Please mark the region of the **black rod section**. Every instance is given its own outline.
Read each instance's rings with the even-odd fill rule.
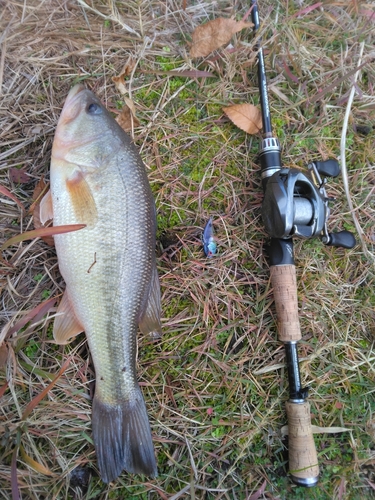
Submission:
[[[289,393],[290,401],[300,402],[306,399],[308,395],[308,388],[302,388],[299,366],[299,363],[297,347],[297,343],[284,343],[288,373],[289,389]]]
[[[267,82],[265,69],[263,49],[259,42],[256,46],[258,53],[258,74],[259,90],[261,106],[262,115],[263,131],[265,137],[272,137],[272,126],[271,122],[269,105],[267,89]],[[254,34],[258,31],[260,25],[259,18],[257,0],[252,0],[252,9],[251,13],[252,17],[252,21],[254,25]]]

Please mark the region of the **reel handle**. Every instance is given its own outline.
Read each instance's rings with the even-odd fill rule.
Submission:
[[[329,160],[321,161],[317,161],[313,162],[319,173],[320,174],[324,177],[329,177],[333,178],[337,177],[340,173],[341,171],[340,166],[337,160],[333,159],[327,159]]]
[[[289,469],[293,482],[298,485],[308,487],[314,486],[318,483],[319,469],[317,455],[312,430],[310,412],[310,404],[306,401],[298,403],[290,401],[286,401],[286,411],[288,419],[288,437],[289,459]]]
[[[345,230],[339,232],[333,233],[328,233],[329,239],[323,237],[322,242],[328,246],[342,247],[347,249],[351,249],[355,246],[356,242],[354,235],[350,232]]]

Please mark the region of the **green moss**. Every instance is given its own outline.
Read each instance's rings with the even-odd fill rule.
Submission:
[[[45,290],[47,289],[43,290],[41,295],[43,300],[45,300],[49,298],[51,294],[50,290]]]
[[[25,347],[24,346],[24,351],[27,356],[30,360],[34,360],[37,358],[40,348],[40,343],[37,342],[33,339],[29,339]]]

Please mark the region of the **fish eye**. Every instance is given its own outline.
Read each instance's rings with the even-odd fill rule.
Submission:
[[[102,112],[102,108],[96,103],[91,103],[87,108],[87,112],[90,114],[99,114]]]

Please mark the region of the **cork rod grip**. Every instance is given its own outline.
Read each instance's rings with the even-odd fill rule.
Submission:
[[[308,402],[300,403],[293,403],[289,401],[285,403],[288,420],[289,463],[289,467],[290,473],[297,483],[311,482],[317,481],[319,473],[319,469],[316,450],[312,430],[310,412],[310,406]]]
[[[285,342],[297,341],[301,339],[301,334],[298,313],[298,307],[297,288],[295,267],[292,263],[287,265],[279,265],[270,267],[271,282],[272,284],[277,317],[278,331],[278,336],[280,341]]]

